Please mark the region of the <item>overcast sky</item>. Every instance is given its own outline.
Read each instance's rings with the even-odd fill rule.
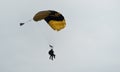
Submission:
[[[0,57],[0,72],[120,72],[120,19],[120,1],[118,0],[1,0],[0,3]],[[32,21],[21,27],[19,25],[20,22],[25,22],[30,19],[32,19],[34,15],[38,12],[43,10],[55,10],[63,14],[65,18],[67,23],[66,28],[62,30],[59,32],[53,31],[44,20],[37,22]],[[49,60],[49,56],[47,52],[48,52],[50,48],[49,49],[48,44],[52,44],[54,46],[54,50],[56,55],[56,59],[53,61]]]

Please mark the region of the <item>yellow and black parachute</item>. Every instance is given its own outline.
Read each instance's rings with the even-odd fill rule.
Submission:
[[[36,14],[35,15],[33,18],[33,20],[37,22],[43,20],[44,19],[49,25],[53,30],[59,31],[64,28],[65,28],[66,24],[65,20],[63,15],[56,11],[50,10],[44,10],[46,11],[41,11]],[[20,23],[20,27],[21,26],[25,23]]]

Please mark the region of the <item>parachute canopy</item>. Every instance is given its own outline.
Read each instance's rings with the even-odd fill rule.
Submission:
[[[54,30],[60,31],[61,29],[65,28],[66,24],[65,20],[63,15],[56,11],[50,10],[44,10],[46,11],[41,11],[36,14],[33,18],[33,20],[37,22],[43,20],[43,19],[48,23],[50,27]]]

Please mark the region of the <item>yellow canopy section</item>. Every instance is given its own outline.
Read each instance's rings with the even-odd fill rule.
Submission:
[[[50,25],[52,29],[59,31],[65,27],[66,25],[65,20],[61,21],[56,21],[52,20],[49,22],[49,26]]]

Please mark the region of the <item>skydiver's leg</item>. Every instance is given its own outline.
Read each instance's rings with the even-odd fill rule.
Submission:
[[[52,55],[51,60],[53,60],[53,56]]]
[[[50,60],[52,56],[50,56],[49,58]]]
[[[55,54],[53,56],[55,59]]]

